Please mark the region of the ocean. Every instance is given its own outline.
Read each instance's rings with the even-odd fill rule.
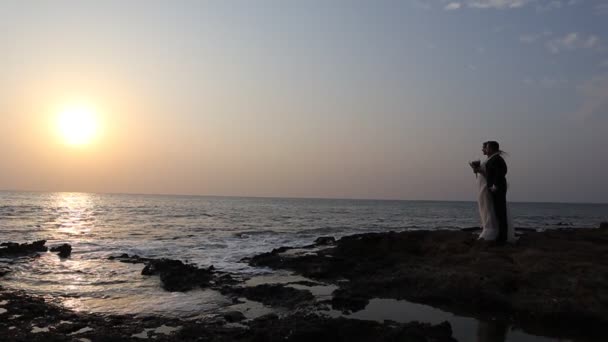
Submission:
[[[204,266],[213,265],[218,269],[248,276],[268,276],[272,270],[250,267],[239,260],[282,246],[296,246],[310,244],[319,236],[339,237],[355,233],[412,230],[456,229],[479,226],[476,202],[407,201],[215,197],[76,193],[0,192],[0,242],[29,242],[45,238],[48,247],[67,242],[73,246],[72,258],[60,259],[52,252],[32,261],[0,260],[0,265],[7,264],[13,270],[0,280],[3,286],[46,296],[76,310],[112,313],[150,313],[179,316],[199,315],[229,304],[226,298],[210,290],[193,291],[186,293],[169,293],[162,290],[156,277],[140,276],[142,266],[107,260],[108,256],[126,253],[145,257],[178,259]],[[543,229],[567,227],[585,228],[596,227],[603,221],[608,221],[608,204],[510,203],[516,227]]]

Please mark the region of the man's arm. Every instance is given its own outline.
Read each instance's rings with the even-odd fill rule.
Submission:
[[[507,167],[506,163],[502,157],[498,156],[491,159],[486,165],[487,174],[486,176],[487,182],[487,186],[490,191],[493,191],[497,188],[506,186],[506,181]]]
[[[486,178],[487,188],[490,189],[494,186],[496,185],[497,173],[497,166],[495,161],[494,159],[496,158],[494,158],[487,161],[486,166],[486,172],[485,176]]]

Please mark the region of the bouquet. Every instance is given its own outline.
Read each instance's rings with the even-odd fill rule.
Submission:
[[[473,170],[474,174],[475,173],[477,179],[477,177],[478,171],[481,165],[481,161],[479,160],[473,160],[475,161],[470,161],[469,164]]]

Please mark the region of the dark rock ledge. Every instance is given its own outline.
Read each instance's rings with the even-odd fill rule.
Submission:
[[[45,252],[49,250],[45,245],[47,240],[41,240],[30,243],[22,243],[22,244],[11,242],[5,242],[0,244],[0,257],[9,257],[24,256],[33,254],[39,252]]]
[[[500,247],[476,240],[476,234],[463,231],[426,231],[374,233],[347,236],[335,242],[332,248],[321,249],[314,245],[297,248],[317,248],[316,253],[289,253],[290,247],[284,247],[246,259],[251,265],[291,270],[313,279],[336,284],[340,288],[333,293],[332,306],[345,312],[361,310],[373,297],[401,299],[435,306],[451,312],[479,317],[491,315],[506,318],[529,333],[559,336],[605,336],[605,328],[608,323],[608,228],[604,223],[600,229],[562,229],[543,232],[524,231],[516,244]]]

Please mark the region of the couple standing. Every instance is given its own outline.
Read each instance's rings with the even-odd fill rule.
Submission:
[[[488,158],[484,161],[471,162],[471,166],[478,179],[479,188],[478,201],[482,230],[479,239],[495,241],[497,245],[503,245],[509,242],[515,242],[516,239],[512,222],[506,200],[507,186],[506,176],[507,172],[507,166],[502,156],[504,152],[500,150],[499,142],[494,141],[488,141],[483,144],[482,151]]]

